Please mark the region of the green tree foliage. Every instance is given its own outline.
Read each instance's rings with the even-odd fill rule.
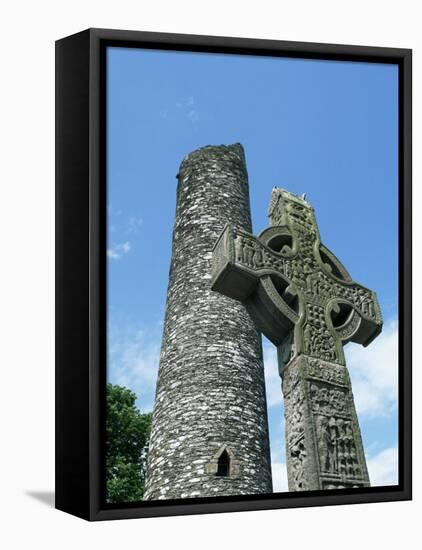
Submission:
[[[117,385],[107,384],[106,455],[106,463],[107,475],[106,498],[108,503],[118,503],[142,500],[144,489],[148,444],[151,427],[151,413],[141,414],[135,403],[137,395],[128,389]]]

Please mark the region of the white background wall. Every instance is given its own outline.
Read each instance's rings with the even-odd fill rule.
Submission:
[[[414,48],[414,205],[421,204],[420,126],[421,120],[421,62],[422,44],[417,1],[363,0],[344,2],[337,0],[284,1],[174,0],[150,2],[122,0],[75,0],[68,2],[38,0],[5,3],[2,7],[0,113],[1,154],[0,167],[0,251],[1,255],[0,338],[1,377],[0,388],[1,449],[0,506],[0,543],[3,548],[106,548],[229,548],[331,548],[396,548],[407,544],[414,549],[420,542],[421,505],[420,500],[421,414],[419,353],[414,353],[415,502],[375,504],[108,522],[91,524],[57,511],[39,500],[50,500],[54,484],[53,412],[54,406],[54,40],[89,27],[97,27],[369,45]],[[417,281],[421,275],[418,245],[422,221],[415,211],[415,312],[422,303]],[[415,322],[415,341],[420,333],[421,323]]]

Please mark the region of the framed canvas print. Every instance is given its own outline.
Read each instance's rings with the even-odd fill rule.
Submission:
[[[411,50],[93,29],[56,41],[56,507],[91,521],[95,520],[400,500],[411,499]]]

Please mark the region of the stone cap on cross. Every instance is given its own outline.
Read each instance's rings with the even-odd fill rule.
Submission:
[[[313,208],[305,199],[280,188],[273,188],[269,209],[270,226],[257,237],[243,230],[227,224],[214,246],[213,253],[211,289],[245,303],[259,329],[285,354],[284,363],[298,355],[303,354],[345,365],[343,350],[343,345],[351,340],[366,346],[382,331],[382,317],[376,293],[353,281],[345,268],[332,252],[322,244]]]

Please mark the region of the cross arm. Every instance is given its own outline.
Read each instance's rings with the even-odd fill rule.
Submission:
[[[285,262],[280,253],[276,254],[258,238],[242,230],[227,224],[213,248],[213,260],[211,289],[231,298],[244,302],[257,326],[275,345],[279,345],[298,320],[299,314],[291,307],[296,298],[296,289],[284,275]]]
[[[213,249],[212,262],[212,272],[211,289],[224,295],[238,300],[244,302],[253,293],[258,282],[259,276],[254,268],[246,264],[243,260],[243,255],[238,254],[239,246],[238,242],[242,235],[252,242],[256,240],[254,236],[244,231],[238,229],[229,224],[227,224],[215,244]]]
[[[282,275],[284,270],[284,260],[280,254],[276,254],[257,237],[243,230],[227,224],[213,247],[212,256],[212,275],[211,286],[212,290],[241,301],[245,301],[254,291],[259,280],[268,275]]]
[[[352,283],[337,293],[340,299],[330,302],[328,308],[332,313],[331,317],[337,320],[343,318],[343,322],[335,327],[337,334],[344,343],[351,341],[361,344],[366,347],[382,332],[383,321],[381,311],[376,293],[356,283]],[[343,306],[348,304],[349,312],[345,317],[344,312],[348,310]]]

